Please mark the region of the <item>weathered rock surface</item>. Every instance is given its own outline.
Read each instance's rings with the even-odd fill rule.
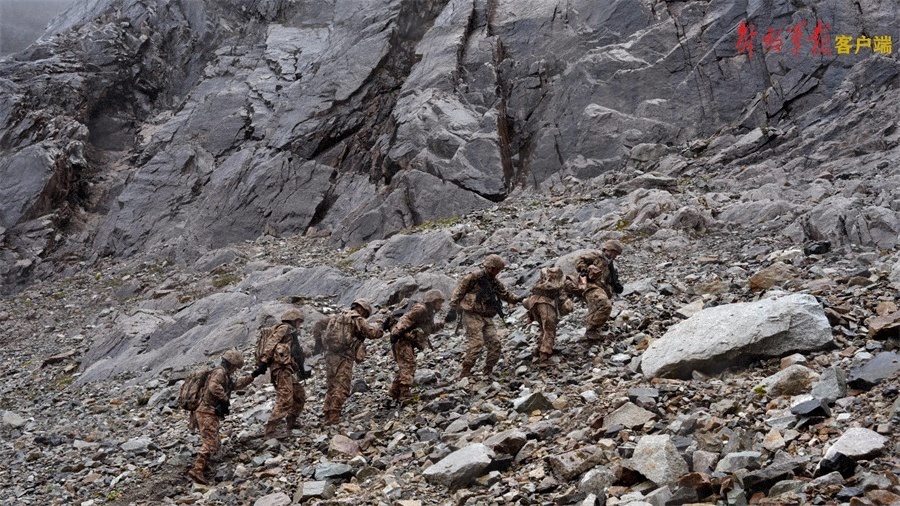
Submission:
[[[764,299],[754,303],[740,303],[709,308],[674,326],[658,340],[652,343],[642,357],[641,370],[649,376],[664,376],[687,377],[693,371],[715,371],[763,357],[776,357],[795,351],[810,351],[824,348],[832,343],[830,327],[820,304],[812,296],[796,294],[777,298]]]
[[[312,1],[190,2],[98,0],[69,8],[34,46],[1,60],[0,177],[13,183],[0,188],[3,290],[19,289],[21,282],[111,255],[122,258],[146,252],[156,259],[190,263],[208,251],[265,235],[330,237],[330,244],[355,246],[490,206],[520,193],[557,191],[578,182],[610,176],[609,187],[631,209],[591,216],[585,226],[607,223],[669,241],[667,230],[699,234],[721,225],[770,229],[797,243],[829,239],[834,244],[894,248],[900,231],[895,175],[885,170],[896,156],[897,60],[870,52],[820,56],[810,41],[820,21],[845,34],[889,33],[896,21],[892,6],[869,4],[856,8],[839,1],[751,4],[726,0],[669,3],[652,0],[623,0],[616,3],[437,0],[335,1],[323,8]],[[678,203],[670,196],[707,170],[726,183],[720,195]],[[763,51],[760,45],[767,27],[796,26],[803,48]],[[737,48],[737,25],[746,19],[758,29],[753,55]],[[834,132],[863,123],[875,135],[857,143],[837,143]],[[860,175],[877,170],[878,180]]]
[[[423,475],[429,482],[442,485],[452,490],[467,486],[476,478],[482,474],[491,463],[495,455],[493,451],[485,445],[476,443],[452,453],[423,471]]]
[[[828,450],[824,455],[827,459],[838,453],[845,455],[856,460],[869,458],[876,456],[884,451],[888,442],[887,438],[871,430],[863,428],[851,428],[841,435]]]

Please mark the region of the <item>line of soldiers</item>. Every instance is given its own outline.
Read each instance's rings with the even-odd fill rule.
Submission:
[[[465,330],[467,346],[459,377],[470,377],[474,366],[486,348],[482,375],[490,377],[501,356],[501,345],[493,318],[504,315],[501,300],[511,305],[523,303],[530,321],[536,322],[540,331],[533,353],[533,360],[539,366],[546,367],[552,355],[560,316],[570,313],[573,308],[572,296],[580,296],[588,303],[584,339],[591,341],[602,339],[601,329],[611,315],[611,297],[623,291],[613,262],[622,252],[621,242],[605,241],[600,250],[581,255],[576,261],[577,279],[566,275],[557,267],[543,268],[528,297],[517,296],[496,277],[506,266],[499,254],[488,255],[479,268],[465,275],[458,283],[449,301],[449,310],[443,322],[434,320],[446,299],[440,290],[429,290],[421,303],[415,303],[389,327],[392,353],[398,366],[388,395],[404,404],[414,398],[411,392],[416,366],[416,352],[431,346],[428,337],[459,317]],[[298,354],[297,332],[304,322],[304,315],[298,308],[286,310],[261,355],[265,358],[250,375],[234,379],[233,375],[245,364],[239,350],[229,350],[222,354],[221,365],[210,374],[199,407],[191,413],[190,427],[199,429],[202,443],[196,462],[187,475],[193,480],[205,484],[209,458],[219,449],[219,424],[226,414],[231,392],[245,387],[268,369],[276,394],[276,402],[264,429],[264,438],[282,437],[290,434],[306,401],[306,392],[300,380],[303,372],[302,353]],[[341,314],[318,321],[312,330],[317,350],[324,351],[326,390],[323,410],[325,424],[338,424],[343,406],[350,394],[353,366],[366,358],[365,340],[381,339],[385,331],[367,321],[373,314],[371,302],[358,298]],[[282,420],[287,432],[277,432]]]

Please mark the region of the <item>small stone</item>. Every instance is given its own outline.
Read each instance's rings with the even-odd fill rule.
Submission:
[[[271,494],[258,498],[253,504],[253,506],[289,506],[292,502],[291,498],[286,494],[282,492]]]
[[[16,413],[9,411],[2,411],[2,423],[3,425],[15,428],[20,428],[24,426],[28,421]]]

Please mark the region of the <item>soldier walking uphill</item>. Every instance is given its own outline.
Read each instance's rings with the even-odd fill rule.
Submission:
[[[232,349],[223,353],[221,365],[212,370],[207,377],[206,382],[201,394],[199,406],[190,414],[190,429],[199,428],[202,444],[193,468],[188,473],[188,477],[194,481],[203,484],[207,484],[206,474],[210,458],[217,452],[220,446],[219,430],[220,422],[229,412],[231,391],[246,388],[258,374],[255,370],[252,375],[242,377],[235,381],[232,377],[235,372],[244,366],[243,357],[239,351]]]
[[[611,299],[615,293],[621,293],[623,288],[619,281],[617,272],[614,265],[614,261],[622,252],[622,244],[615,240],[610,240],[603,243],[599,251],[595,250],[580,256],[576,261],[576,268],[584,285],[583,294],[588,307],[588,311],[585,322],[585,333],[584,338],[588,340],[597,340],[602,339],[601,329],[609,318],[612,308]]]
[[[465,327],[467,342],[467,349],[459,378],[469,377],[475,363],[486,346],[487,351],[483,373],[488,377],[501,356],[501,347],[493,320],[496,315],[503,316],[501,300],[511,304],[522,302],[522,298],[509,291],[496,277],[506,265],[499,255],[492,254],[486,257],[481,268],[466,275],[459,281],[449,302],[450,309],[446,321],[454,321],[458,309],[462,309],[462,322]]]
[[[443,328],[443,322],[434,322],[434,315],[439,311],[445,299],[443,293],[439,290],[431,290],[425,293],[424,302],[414,304],[410,310],[400,317],[391,330],[392,351],[398,366],[398,370],[389,391],[390,396],[399,401],[408,401],[412,397],[411,393],[416,367],[416,351],[430,346],[428,335]]]
[[[298,309],[292,308],[283,313],[280,324],[271,329],[271,334],[263,343],[255,373],[262,374],[268,368],[270,372],[270,377],[276,391],[276,403],[265,426],[264,438],[276,437],[276,430],[283,419],[286,423],[287,434],[291,433],[296,423],[297,418],[304,406],[306,398],[305,389],[300,381],[303,370],[303,352],[298,340],[297,331],[304,321],[304,314]]]
[[[369,324],[367,319],[372,313],[372,305],[366,299],[357,299],[351,305],[349,311],[331,318],[322,338],[326,376],[326,393],[324,401],[325,424],[340,423],[340,414],[344,403],[350,394],[353,366],[354,362],[362,362],[365,358],[364,339],[377,339],[383,337],[383,331]]]
[[[577,290],[576,284],[565,276],[560,268],[556,267],[541,268],[539,279],[532,288],[530,296],[522,303],[528,311],[529,318],[538,323],[540,331],[533,354],[535,362],[542,366],[548,365],[548,361],[553,352],[558,324],[560,316],[568,314],[573,310],[573,303],[567,294]]]

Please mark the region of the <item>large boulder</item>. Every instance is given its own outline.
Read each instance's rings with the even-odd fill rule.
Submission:
[[[759,358],[780,356],[793,352],[818,350],[833,344],[830,327],[821,304],[812,295],[794,294],[781,297],[764,299],[756,302],[731,304],[709,308],[674,326],[662,337],[650,345],[643,355],[641,365],[644,375],[655,377],[689,377],[692,371],[717,372],[729,367],[742,365]]]
[[[465,487],[484,472],[494,459],[495,455],[493,450],[481,443],[476,443],[465,447],[452,453],[433,465],[424,470],[423,475],[429,483],[442,485],[452,490]]]

